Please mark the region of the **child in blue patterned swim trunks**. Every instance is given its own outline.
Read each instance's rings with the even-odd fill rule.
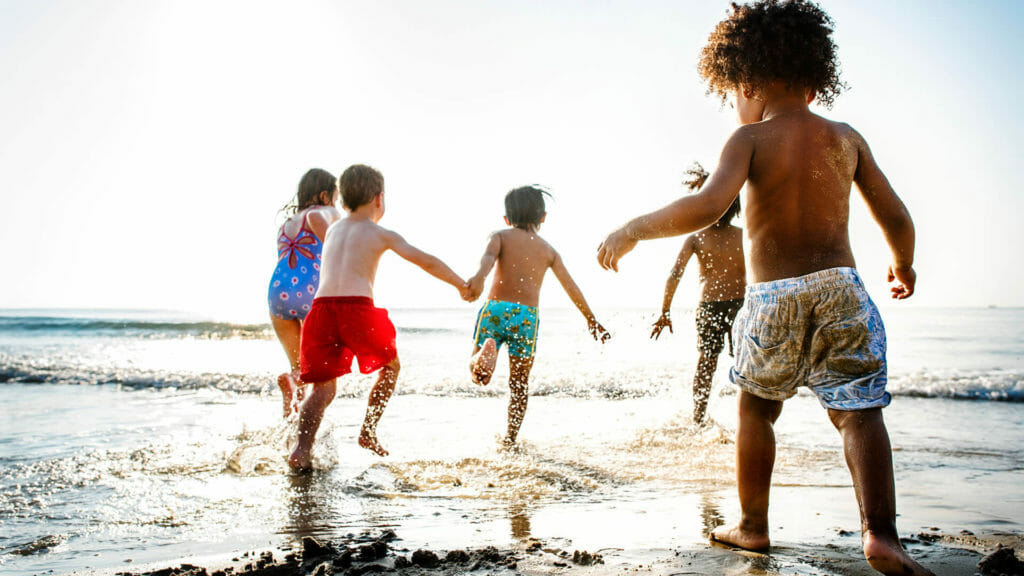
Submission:
[[[272,326],[287,355],[291,370],[278,376],[278,384],[282,393],[285,418],[294,410],[294,403],[301,391],[298,375],[302,323],[309,311],[319,283],[322,243],[327,228],[341,217],[341,213],[335,208],[339,195],[336,178],[327,171],[315,168],[308,171],[301,179],[294,201],[283,209],[289,216],[278,231],[278,258],[268,287],[268,302]]]
[[[538,323],[537,307],[541,285],[547,269],[551,269],[573,302],[586,319],[589,331],[594,338],[603,343],[611,336],[596,320],[582,293],[568,272],[559,254],[536,233],[546,218],[544,196],[546,192],[528,185],[511,191],[505,197],[505,221],[511,228],[492,233],[478,271],[469,281],[469,300],[475,300],[481,294],[486,277],[496,265],[496,270],[487,302],[479,312],[474,337],[474,349],[470,367],[473,381],[484,386],[490,381],[497,359],[497,351],[503,345],[507,346],[510,364],[508,423],[504,444],[509,447],[516,442],[526,409],[528,396],[528,380],[535,354]]]
[[[519,358],[528,358],[533,356],[535,351],[538,321],[537,307],[497,300],[490,300],[479,310],[474,336],[475,347],[481,348],[488,338],[494,340],[498,349],[503,345],[507,344],[509,355]]]
[[[842,88],[830,16],[808,0],[764,0],[733,5],[731,14],[717,25],[703,51],[698,68],[713,93],[732,100],[740,125],[724,146],[717,169],[699,193],[681,198],[660,210],[635,218],[608,236],[597,251],[600,265],[617,271],[617,262],[641,240],[682,234],[704,228],[722,215],[746,184],[746,223],[752,280],[734,328],[736,363],[731,377],[739,387],[736,468],[741,517],[735,526],[713,530],[711,539],[749,550],[769,549],[768,505],[776,448],[773,427],[785,400],[802,384],[814,390],[841,436],[861,518],[863,554],[872,568],[884,574],[911,576],[933,575],[908,555],[897,534],[892,450],[881,410],[890,400],[886,385],[885,335],[881,320],[856,271],[848,233],[850,191],[854,184],[884,235],[893,256],[888,275],[893,299],[905,299],[913,295],[915,234],[911,216],[874,159],[865,139],[847,124],[826,119],[808,109],[814,98],[828,108]]]

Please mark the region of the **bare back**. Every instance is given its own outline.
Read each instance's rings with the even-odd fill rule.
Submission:
[[[746,285],[746,272],[743,253],[742,238],[742,230],[736,226],[726,225],[714,225],[694,234],[695,243],[694,252],[699,262],[699,273],[702,286],[701,301],[723,301],[743,298]]]
[[[751,242],[750,259],[753,281],[760,282],[799,276],[829,268],[855,265],[848,234],[849,199],[863,142],[860,136],[846,124],[829,121],[808,111],[787,114],[744,127],[754,147],[747,184],[746,229]]]
[[[390,246],[389,237],[392,233],[368,219],[349,216],[340,220],[328,229],[324,241],[321,276],[317,297],[344,296],[360,296],[373,297],[373,287],[376,273],[381,256]]]
[[[557,255],[554,249],[534,232],[516,228],[510,228],[493,234],[500,239],[500,248],[496,262],[496,270],[489,295],[490,299],[519,303],[534,307],[538,306],[540,290],[545,273],[553,264]]]

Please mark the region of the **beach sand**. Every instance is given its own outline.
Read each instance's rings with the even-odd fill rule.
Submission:
[[[333,542],[306,537],[295,547],[246,551],[229,559],[213,557],[184,559],[163,567],[153,566],[130,572],[118,571],[121,576],[222,576],[233,574],[263,576],[347,574],[353,576],[371,573],[442,575],[473,574],[584,574],[598,576],[617,574],[640,574],[656,576],[697,575],[788,575],[819,574],[855,576],[876,574],[859,555],[848,534],[838,535],[834,542],[813,551],[803,550],[797,563],[793,564],[792,551],[782,546],[765,555],[710,544],[674,550],[656,548],[581,550],[569,546],[562,540],[547,541],[530,538],[514,548],[409,549],[392,530],[376,534],[351,535]],[[927,531],[905,539],[905,544],[914,556],[939,576],[982,575],[987,576],[1024,574],[1024,564],[1017,559],[1024,546],[1021,536],[1005,535],[978,536]]]

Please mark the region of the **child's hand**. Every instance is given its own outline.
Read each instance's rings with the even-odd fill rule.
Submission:
[[[899,267],[891,264],[888,270],[888,282],[898,281],[898,284],[890,288],[892,299],[905,299],[910,297],[914,292],[916,281],[916,273],[912,267],[913,266]]]
[[[477,299],[478,294],[474,294],[472,286],[469,282],[464,282],[458,289],[461,297],[464,301],[471,302]]]
[[[617,265],[620,258],[633,249],[637,245],[637,240],[630,238],[624,226],[610,234],[599,247],[597,258],[600,265],[606,270],[610,269],[618,272]]]
[[[595,340],[603,344],[612,337],[602,325],[592,318],[588,320],[588,330]]]
[[[667,327],[671,333],[674,333],[670,317],[668,312],[663,312],[653,326],[653,330],[650,337],[657,340],[663,329]]]

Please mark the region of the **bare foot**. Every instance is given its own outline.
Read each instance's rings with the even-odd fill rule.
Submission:
[[[497,346],[494,339],[488,338],[484,342],[481,348],[473,357],[470,364],[471,373],[473,382],[478,385],[485,386],[488,384],[493,374],[497,359]]]
[[[934,576],[934,573],[915,562],[903,548],[900,542],[877,536],[869,530],[864,532],[863,541],[863,546],[865,557],[872,568],[885,575],[912,576]]]
[[[297,373],[293,373],[296,383],[296,392],[295,396],[296,400],[296,404],[300,404],[304,400],[307,395],[308,390],[310,386],[300,380]]]
[[[278,378],[277,382],[282,394],[283,402],[283,417],[288,418],[295,409],[295,396],[297,385],[297,381],[292,373],[282,373]]]
[[[376,437],[376,434],[368,431],[364,429],[361,433],[358,442],[359,446],[369,450],[380,456],[388,456],[389,452],[380,445]]]
[[[523,447],[517,443],[517,441],[506,436],[506,437],[501,440],[499,448],[499,451],[512,454],[518,454],[523,453]]]
[[[297,447],[288,458],[288,464],[293,472],[306,473],[313,471],[312,462],[311,454],[303,454]]]
[[[712,541],[752,551],[763,552],[768,550],[770,546],[770,540],[767,533],[743,530],[739,525],[731,527],[714,529],[709,536]]]

